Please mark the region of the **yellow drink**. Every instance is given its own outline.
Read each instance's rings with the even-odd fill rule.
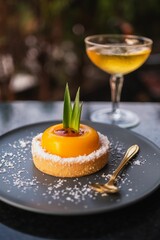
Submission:
[[[149,55],[151,51],[151,49],[144,47],[140,49],[135,47],[130,47],[126,46],[127,50],[125,51],[124,47],[123,49],[117,47],[117,48],[112,49],[112,47],[108,48],[108,49],[103,46],[103,50],[101,47],[94,46],[96,47],[91,47],[87,49],[87,53],[89,58],[90,58],[93,63],[106,72],[107,72],[113,75],[114,74],[123,74],[123,75],[133,71],[138,68],[145,62]]]

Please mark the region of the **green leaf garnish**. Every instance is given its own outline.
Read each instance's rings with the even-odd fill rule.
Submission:
[[[72,112],[72,108],[71,103],[70,94],[68,84],[66,84],[66,86],[64,96],[64,101],[63,116],[63,126],[64,128],[68,128],[68,127],[70,124]]]
[[[68,84],[66,84],[65,92],[64,97],[64,101],[63,118],[63,128],[71,128],[77,132],[79,131],[80,123],[81,114],[82,108],[82,102],[81,104],[79,100],[80,98],[80,88],[78,88],[78,91],[77,91],[74,103],[73,108],[72,107],[70,95]]]

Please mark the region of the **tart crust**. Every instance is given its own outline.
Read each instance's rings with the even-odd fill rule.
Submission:
[[[67,158],[63,158],[59,156],[52,154],[49,153],[44,150],[41,145],[41,140],[42,134],[39,134],[33,138],[32,143],[32,153],[33,161],[35,165],[38,169],[44,173],[54,176],[59,177],[78,177],[88,175],[96,172],[103,168],[107,163],[108,162],[109,150],[109,142],[107,137],[100,133],[98,133],[100,141],[100,148],[91,153],[87,155],[80,156]]]

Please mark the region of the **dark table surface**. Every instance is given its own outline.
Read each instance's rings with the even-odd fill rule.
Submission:
[[[127,206],[120,209],[109,212],[96,214],[75,216],[58,216],[41,214],[28,211],[17,208],[0,201],[0,239],[27,239],[25,240],[34,239],[96,239],[123,240],[127,239],[156,240],[160,239],[160,187],[150,195],[144,199],[127,207]],[[46,121],[62,119],[62,102],[37,102],[31,101],[27,102],[0,103],[0,134],[6,133],[10,130],[28,124]],[[140,117],[141,121],[139,125],[129,131],[134,131],[146,137],[159,147],[160,147],[160,103],[121,103],[121,107],[129,109],[137,113]],[[107,106],[107,104],[103,102],[92,102],[84,104],[82,116],[82,120],[88,120],[91,112],[96,109]]]

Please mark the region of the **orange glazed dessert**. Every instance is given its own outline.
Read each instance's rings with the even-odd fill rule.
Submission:
[[[105,166],[108,161],[109,143],[108,138],[91,127],[84,124],[80,124],[80,119],[82,106],[79,102],[79,89],[77,92],[74,104],[73,109],[72,109],[68,85],[66,85],[65,95],[64,100],[63,123],[58,124],[48,127],[44,132],[39,134],[33,138],[32,145],[32,151],[33,161],[36,167],[41,171],[47,174],[59,177],[78,177],[88,175],[98,171]]]

